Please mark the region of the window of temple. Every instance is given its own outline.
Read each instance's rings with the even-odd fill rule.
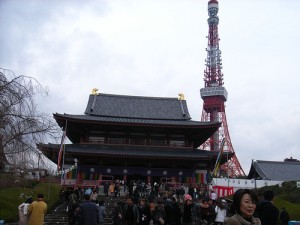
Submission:
[[[129,143],[133,145],[146,145],[146,139],[144,138],[139,138],[135,137],[137,138],[130,138],[130,142]]]
[[[158,146],[162,146],[166,145],[167,141],[164,139],[155,139],[151,138],[150,141],[150,145]]]
[[[120,144],[124,143],[124,138],[122,137],[110,137],[108,138],[109,142],[109,143]]]
[[[89,142],[94,143],[104,143],[105,141],[105,137],[102,137],[98,136],[100,137],[94,136],[90,136],[89,138]]]
[[[169,139],[170,146],[174,146],[183,147],[185,146],[185,135],[181,134],[171,134],[169,135],[170,141]]]
[[[184,147],[185,145],[185,141],[183,140],[170,140],[170,146],[179,146]]]

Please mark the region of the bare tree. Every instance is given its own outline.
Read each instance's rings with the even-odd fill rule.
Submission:
[[[38,94],[43,94],[47,95],[47,91],[37,80],[32,77],[21,75],[17,76],[10,70],[0,68],[0,165],[2,169],[4,162],[11,161],[20,162],[20,158],[31,165],[33,159],[31,156],[35,154],[39,157],[40,152],[36,148],[36,144],[44,141],[48,138],[56,138],[55,135],[59,134],[58,127],[51,116],[40,112],[37,109],[34,100],[34,96]]]

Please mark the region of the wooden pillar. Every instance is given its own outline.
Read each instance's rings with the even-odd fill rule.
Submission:
[[[151,176],[149,174],[147,177],[147,183],[151,183]]]

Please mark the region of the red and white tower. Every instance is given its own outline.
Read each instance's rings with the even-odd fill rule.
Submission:
[[[221,52],[219,48],[218,23],[219,23],[218,12],[218,0],[210,0],[208,3],[208,16],[209,14],[208,23],[209,27],[207,51],[206,66],[204,73],[204,83],[205,87],[200,89],[201,98],[202,98],[204,102],[201,121],[216,121],[222,122],[221,127],[199,148],[212,151],[219,151],[223,138],[225,138],[225,143],[223,151],[226,155],[226,152],[234,153],[234,151],[229,134],[228,129],[225,111],[225,103],[228,94],[223,84],[223,75],[221,71],[222,67]],[[235,154],[226,164],[221,167],[230,177],[245,176],[245,174]]]

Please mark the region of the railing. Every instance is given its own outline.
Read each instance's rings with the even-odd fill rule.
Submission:
[[[96,187],[101,185],[105,182],[109,182],[113,180],[77,180],[76,182],[76,179],[63,179],[61,180],[61,184],[62,186],[71,187],[76,187],[80,188],[91,187]]]
[[[153,140],[155,141],[151,143],[151,139],[142,139],[130,138],[114,139],[110,139],[108,138],[107,140],[99,139],[86,139],[82,138],[80,142],[86,144],[90,143],[91,144],[96,144],[94,143],[101,144],[114,144],[127,145],[150,146],[169,147],[178,147],[182,148],[183,147],[189,148],[193,146],[193,144],[191,143],[180,143],[180,141],[174,140],[164,140],[164,142],[158,142],[157,140]]]

